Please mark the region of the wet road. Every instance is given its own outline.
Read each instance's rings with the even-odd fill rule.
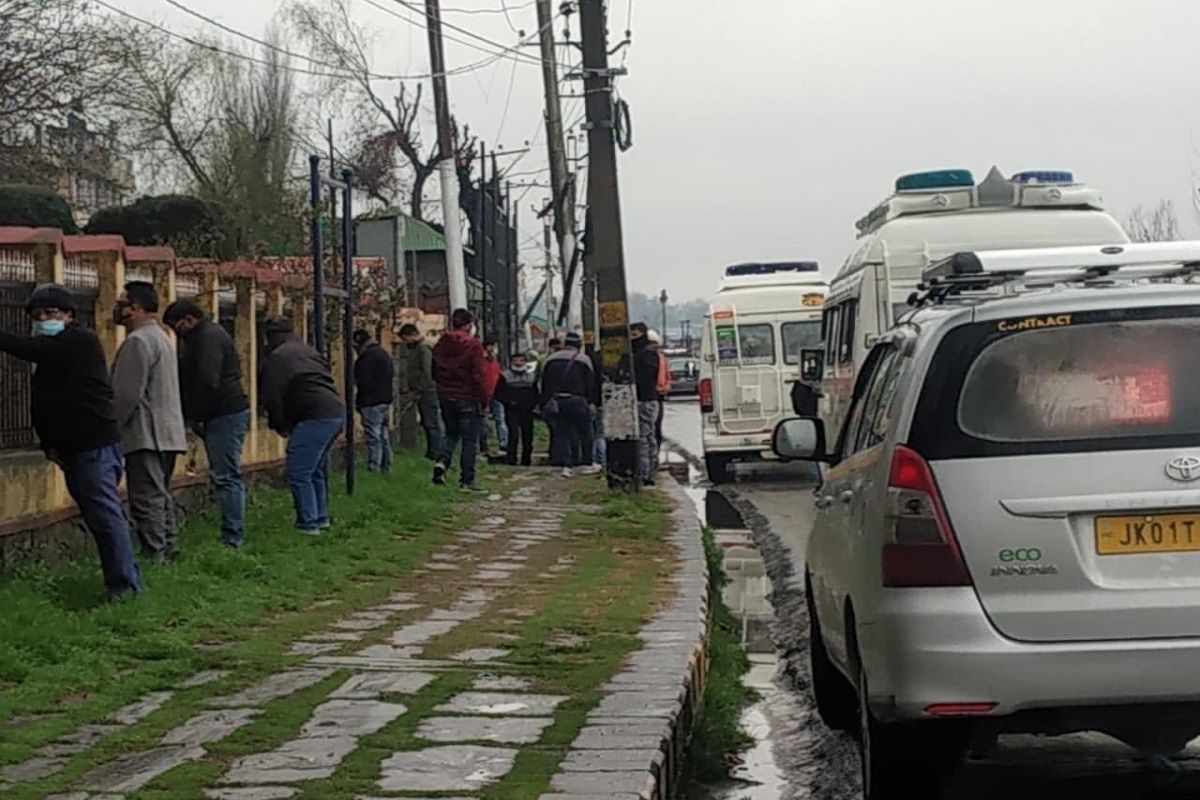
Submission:
[[[714,788],[708,796],[717,800],[789,800],[808,797],[823,800],[860,800],[857,749],[847,737],[830,732],[816,717],[807,693],[807,623],[802,591],[803,555],[813,516],[812,489],[803,466],[767,464],[738,468],[738,479],[715,497],[698,488],[692,491],[708,513],[726,553],[726,568],[732,579],[725,601],[744,621],[743,631],[755,665],[746,682],[758,688],[764,698],[748,711],[742,723],[757,740],[734,784]],[[988,798],[1122,800],[1137,798],[1200,798],[1200,742],[1195,742],[1177,763],[1179,774],[1151,774],[1142,769],[1134,751],[1114,740],[1096,733],[1059,737],[1005,736],[987,759],[972,761],[952,777],[940,797],[949,800]],[[693,457],[701,456],[698,405],[692,400],[671,401],[664,420],[664,435]],[[701,471],[692,468],[693,485],[703,487]]]

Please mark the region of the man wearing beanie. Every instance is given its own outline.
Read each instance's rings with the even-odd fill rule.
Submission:
[[[110,600],[142,592],[144,587],[118,490],[123,470],[121,436],[113,406],[113,391],[101,344],[95,333],[75,322],[75,302],[69,290],[57,284],[42,284],[35,289],[26,308],[34,324],[32,338],[0,331],[0,350],[36,365],[32,379],[31,406],[33,425],[46,456],[62,469],[69,492],[96,543]]]
[[[325,357],[295,336],[291,321],[285,318],[273,318],[266,322],[267,356],[262,370],[261,385],[262,403],[267,412],[269,428],[287,438],[285,476],[293,495],[297,530],[305,535],[317,535],[331,526],[327,494],[327,465],[330,452],[345,423],[345,410]]]

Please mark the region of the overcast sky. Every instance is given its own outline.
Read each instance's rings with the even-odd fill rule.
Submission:
[[[853,245],[854,221],[885,196],[898,173],[929,168],[967,167],[980,179],[994,163],[1007,173],[1027,168],[1066,168],[1101,190],[1118,218],[1136,204],[1173,200],[1186,235],[1200,234],[1192,203],[1192,174],[1200,168],[1200,81],[1194,80],[1200,3],[1191,0],[611,0],[610,37],[619,41],[632,2],[633,41],[620,91],[633,107],[635,146],[619,164],[629,288],[653,293],[664,287],[677,300],[708,296],[726,264],[746,260],[816,258],[831,273]],[[490,143],[516,148],[529,139],[535,149],[514,168],[514,181],[547,180],[539,67],[505,60],[450,80],[454,112]],[[385,14],[364,0],[350,0],[358,18],[376,33],[376,70],[419,73],[428,69],[422,18],[392,0],[374,0],[412,21]],[[447,20],[510,46],[537,27],[534,7],[525,0],[444,0]],[[260,35],[279,3],[241,0],[180,0],[228,25]],[[114,4],[188,34],[210,30],[162,0],[109,0]],[[534,186],[523,199],[522,238],[541,239],[529,209],[547,194]],[[486,55],[450,41],[447,56],[452,69]],[[580,100],[565,101],[568,123],[583,116]],[[535,247],[524,252],[531,264],[540,260]]]

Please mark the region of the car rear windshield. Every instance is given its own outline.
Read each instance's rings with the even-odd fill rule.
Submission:
[[[781,335],[783,347],[784,364],[793,365],[800,363],[802,349],[819,347],[822,341],[822,322],[817,320],[802,322],[789,322],[781,325]]]
[[[1162,310],[1049,315],[968,325],[949,333],[939,347],[919,403],[911,439],[929,457],[1041,453],[1188,445],[1200,442],[1200,309],[1175,309],[1167,317]]]

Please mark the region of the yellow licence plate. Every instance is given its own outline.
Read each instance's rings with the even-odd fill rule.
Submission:
[[[1200,551],[1200,512],[1179,514],[1159,514],[1128,516],[1104,516],[1095,518],[1095,526],[1097,554],[1102,555]]]

